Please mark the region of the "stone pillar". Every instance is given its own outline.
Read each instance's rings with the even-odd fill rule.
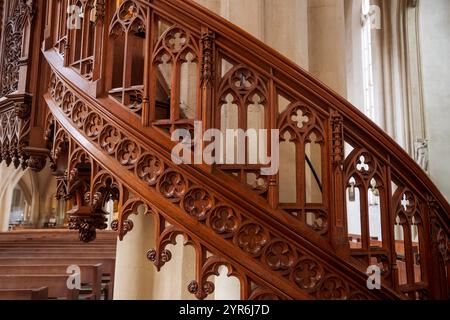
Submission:
[[[450,56],[448,53],[450,50],[450,20],[449,16],[450,8],[450,1],[446,0],[436,0],[431,3],[424,1],[419,1],[420,15],[420,43],[422,54],[422,75],[424,95],[424,108],[426,116],[427,135],[429,140],[429,148],[430,170],[431,177],[445,197],[450,201],[450,167],[448,164],[450,160],[450,150],[449,146],[450,134],[450,126],[448,125],[450,121],[450,92],[448,89],[450,86],[450,74],[447,69],[450,64]]]
[[[195,2],[199,3],[199,4],[220,15],[221,11],[221,0],[195,0]]]
[[[262,41],[264,41],[264,0],[221,0],[221,15],[225,18],[232,22]]]
[[[309,0],[308,9],[309,33],[309,71],[319,79],[338,93],[345,97],[347,96],[346,81],[346,46],[344,10],[344,0]]]
[[[303,68],[307,70],[309,65],[308,50],[308,0],[247,0],[243,1],[239,0],[195,0],[195,1],[232,22],[253,35],[298,64]]]
[[[306,70],[309,70],[308,35],[308,0],[265,0],[264,31],[264,39],[266,43],[293,61]]]
[[[153,298],[153,283],[155,268],[146,258],[146,254],[148,250],[154,247],[154,224],[151,216],[141,214],[129,216],[134,226],[132,231],[127,234],[122,242],[118,240],[117,246],[115,274],[114,297],[115,300],[148,300]]]
[[[347,99],[355,106],[363,112],[364,112],[364,86],[362,52],[362,38],[361,33],[362,28],[361,24],[362,0],[345,0],[345,14],[346,36],[346,47],[349,49],[346,51],[347,69]]]

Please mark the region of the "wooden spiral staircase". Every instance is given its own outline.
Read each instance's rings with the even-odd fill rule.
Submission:
[[[175,243],[178,235],[185,236],[185,244],[196,249],[196,276],[187,289],[201,300],[214,292],[214,284],[208,281],[209,276],[217,274],[221,265],[227,266],[230,274],[241,280],[241,299],[449,299],[450,285],[449,242],[450,206],[429,178],[402,148],[352,105],[290,61],[237,27],[189,0],[119,1],[90,0],[0,1],[4,19],[1,24],[0,161],[40,171],[48,158],[58,182],[57,196],[71,202],[70,227],[79,230],[82,241],[95,239],[95,229],[105,229],[104,202],[110,199],[118,201],[119,215],[112,225],[121,239],[133,229],[130,214],[153,214],[156,220],[156,246],[145,253],[159,270],[172,258],[167,246]],[[171,159],[172,142],[169,135],[176,129],[194,130],[194,120],[202,121],[201,133],[210,128],[223,128],[224,105],[235,105],[238,128],[248,129],[248,106],[261,107],[263,128],[280,130],[282,143],[294,144],[295,174],[289,181],[279,175],[263,176],[259,174],[262,165],[175,165]],[[360,190],[361,234],[356,244],[348,241],[346,201],[349,189]],[[376,190],[379,197],[382,238],[376,241],[371,237],[367,198],[370,190]],[[375,265],[381,268],[382,286],[381,290],[369,290],[366,285],[368,265]],[[311,195],[306,172],[312,170],[320,190]],[[280,196],[286,183],[296,190],[292,199]],[[307,150],[312,143],[318,146],[313,168]],[[403,240],[396,239],[395,228],[403,230]],[[419,242],[412,242],[412,230],[417,230]],[[67,19],[79,28],[68,28]],[[180,106],[189,101],[191,109]]]

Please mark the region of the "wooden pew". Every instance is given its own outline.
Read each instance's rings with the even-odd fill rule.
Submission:
[[[48,249],[49,251],[58,250],[67,250],[65,249],[76,251],[76,250],[81,251],[93,251],[97,250],[100,252],[116,252],[116,247],[91,247],[69,246],[63,246],[65,245],[54,246],[38,245],[40,246],[34,245],[17,245],[13,246],[9,245],[8,246],[0,245],[0,251],[17,250],[23,250],[28,251],[37,249],[40,250]]]
[[[49,252],[51,253],[43,252],[21,251],[19,252],[0,252],[0,258],[14,258],[18,257],[41,258],[82,258],[93,258],[97,257],[106,258],[114,258],[115,254],[108,253],[88,252],[81,251],[77,252]]]
[[[116,247],[116,243],[89,243],[89,244],[78,241],[79,242],[72,241],[68,242],[60,241],[45,242],[39,241],[0,241],[0,245],[3,246],[9,246],[22,245],[29,246],[27,245],[44,246],[54,246],[58,245],[69,246],[92,247]]]
[[[117,238],[117,233],[110,231],[101,231],[97,233],[97,238],[94,242],[88,243],[80,242],[78,232],[65,229],[45,230],[15,230],[11,232],[0,233],[0,265],[9,265],[4,267],[4,272],[13,275],[12,265],[28,265],[28,267],[21,267],[25,270],[19,272],[20,275],[24,274],[32,275],[37,273],[41,274],[45,273],[58,274],[67,276],[65,267],[72,265],[93,265],[101,263],[103,267],[103,282],[106,286],[108,297],[112,298],[114,275]],[[31,272],[32,265],[54,265],[54,268],[48,266],[47,271],[39,271]],[[98,284],[95,288],[95,298],[98,294]]]
[[[31,289],[44,287],[48,287],[48,294],[49,298],[59,299],[60,298],[65,298],[68,300],[77,300],[79,296],[79,290],[75,289],[68,289],[67,282],[69,275],[0,275],[0,288],[5,289]]]
[[[7,240],[7,241],[14,240],[35,240],[52,241],[56,240],[73,241],[79,241],[79,234],[77,231],[73,231],[65,229],[54,229],[50,230],[40,229],[35,230],[18,230],[7,232],[0,232],[0,241]],[[94,243],[107,241],[112,241],[117,239],[117,233],[113,231],[98,231]]]
[[[0,275],[46,275],[50,274],[61,275],[71,275],[67,273],[68,265],[0,265]],[[103,271],[102,264],[97,264],[95,265],[77,265],[80,269],[80,280],[83,285],[88,284],[92,286],[92,297],[87,297],[96,300],[101,300],[102,278]]]
[[[48,288],[46,287],[41,287],[43,288],[33,289],[0,289],[0,300],[47,300],[48,298]]]
[[[0,253],[24,253],[28,252],[41,253],[78,253],[82,252],[93,253],[109,254],[115,256],[116,251],[111,249],[95,248],[62,248],[60,247],[56,248],[39,247],[35,248],[25,247],[20,247],[14,248],[10,247],[4,248],[0,247]]]
[[[74,258],[76,257],[45,258],[16,257],[9,258],[0,257],[0,265],[65,265],[67,269],[67,267],[71,265],[85,265],[102,264],[103,272],[103,276],[107,277],[109,281],[105,281],[107,285],[107,294],[108,300],[112,300],[114,287],[115,263],[115,258],[99,257],[82,257]]]

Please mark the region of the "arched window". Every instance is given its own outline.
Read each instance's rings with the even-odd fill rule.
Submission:
[[[14,188],[13,193],[10,211],[10,218],[9,222],[10,226],[21,225],[25,219],[25,210],[26,202],[25,202],[22,189],[18,186]]]
[[[372,39],[373,13],[371,9],[370,0],[362,0],[362,28],[361,32],[362,40],[362,63],[363,71],[364,93],[364,111],[367,116],[373,120],[375,120],[375,98],[373,66],[372,49]]]

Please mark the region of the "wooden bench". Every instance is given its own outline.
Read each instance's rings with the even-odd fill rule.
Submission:
[[[69,275],[0,275],[0,288],[5,289],[32,289],[44,287],[48,287],[48,297],[50,298],[57,299],[64,298],[68,300],[77,300],[79,296],[79,290],[75,289],[68,289],[67,282]]]
[[[66,248],[59,247],[51,248],[39,247],[35,248],[25,247],[7,247],[5,248],[0,246],[0,252],[26,252],[30,251],[37,252],[45,252],[49,253],[60,252],[90,252],[107,253],[115,255],[116,251],[112,249],[106,248],[75,248],[77,247],[71,248],[72,247]]]
[[[0,265],[63,265],[67,267],[71,265],[89,265],[102,264],[103,276],[107,279],[103,282],[106,284],[107,296],[108,300],[112,300],[114,287],[115,259],[115,258],[97,257],[93,257],[87,258],[88,257],[55,258],[35,258],[25,257],[14,257],[10,258],[0,257]]]
[[[41,230],[19,230],[7,232],[0,232],[0,241],[5,240],[9,241],[12,240],[42,240],[46,241],[59,240],[61,239],[65,241],[79,241],[79,232],[65,229]],[[112,241],[117,239],[117,233],[113,231],[98,231],[95,242]]]
[[[43,288],[33,289],[0,289],[0,300],[47,300],[48,298],[48,288],[46,287],[41,287]]]
[[[106,258],[114,258],[115,254],[108,253],[86,252],[80,251],[82,252],[51,252],[49,253],[45,252],[21,251],[19,252],[0,252],[0,258],[14,258],[18,257],[41,258],[84,258],[82,257],[89,258],[93,258],[97,257]]]
[[[71,275],[67,273],[68,265],[0,265],[0,275],[46,275],[50,274],[61,275]],[[77,265],[80,269],[80,280],[83,285],[89,284],[92,288],[92,292],[91,296],[87,296],[88,299],[101,300],[102,278],[103,273],[102,264],[97,264],[95,265]]]
[[[91,288],[90,295],[97,299],[101,297],[102,287],[106,290],[107,298],[112,299],[114,282],[115,262],[117,239],[117,233],[112,231],[98,231],[96,240],[90,243],[84,243],[80,241],[78,232],[65,229],[46,230],[15,230],[11,232],[0,232],[0,276],[39,276],[58,275],[66,278],[70,276],[66,272],[69,265],[78,265],[81,269],[81,281]],[[37,287],[13,288],[10,290],[25,289],[29,291]],[[95,271],[93,265],[101,264],[100,271]],[[43,285],[38,288],[47,286]]]
[[[60,245],[69,246],[92,247],[116,247],[117,244],[115,242],[101,243],[86,243],[78,241],[71,241],[67,242],[63,241],[55,241],[47,242],[32,240],[34,241],[19,241],[13,240],[15,241],[0,241],[0,245],[3,246],[9,246],[22,245],[29,246],[27,245],[44,246],[51,246]]]

